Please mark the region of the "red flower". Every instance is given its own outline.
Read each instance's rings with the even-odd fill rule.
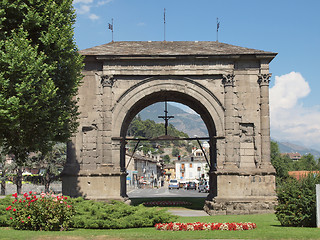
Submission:
[[[14,196],[16,199],[17,197],[17,193],[11,195]]]
[[[16,212],[16,209],[14,207],[13,212]]]
[[[23,196],[26,197],[29,195],[26,193],[25,192]]]
[[[14,218],[10,217],[11,220]]]
[[[29,191],[29,194],[32,195],[32,191]]]
[[[29,216],[26,218],[30,219],[32,217]]]
[[[12,209],[13,208],[10,206],[5,209],[8,211]]]

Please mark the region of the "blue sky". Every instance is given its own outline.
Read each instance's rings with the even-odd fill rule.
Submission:
[[[320,150],[320,99],[319,95],[320,87],[319,61],[320,49],[320,0],[271,0],[265,1],[247,0],[119,0],[74,0],[74,4],[77,14],[77,21],[75,25],[75,39],[79,49],[83,49],[111,42],[111,32],[108,28],[108,24],[114,18],[114,41],[160,41],[164,39],[163,28],[163,11],[166,7],[166,41],[216,41],[216,19],[220,18],[219,41],[239,46],[275,52],[279,53],[270,65],[270,71],[272,75],[270,86],[271,136],[278,140],[302,144]]]

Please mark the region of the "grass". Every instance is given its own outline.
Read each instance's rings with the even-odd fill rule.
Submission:
[[[136,228],[117,230],[106,230],[84,229],[76,229],[66,232],[45,232],[23,231],[14,230],[10,228],[0,228],[0,239],[70,239],[74,240],[83,239],[320,239],[320,229],[314,228],[305,228],[281,227],[274,214],[265,214],[263,215],[240,215],[218,216],[192,217],[179,217],[178,222],[255,222],[257,225],[257,229],[246,231],[205,231],[183,232],[159,231],[152,228]]]

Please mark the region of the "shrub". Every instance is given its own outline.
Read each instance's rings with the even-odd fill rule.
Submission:
[[[311,227],[316,226],[316,192],[315,185],[320,183],[320,176],[318,175],[309,174],[308,176],[300,180],[297,180],[293,178],[288,178],[287,181],[281,183],[281,185],[277,187],[278,205],[276,208],[276,215],[282,226]]]
[[[93,200],[85,200],[78,198],[73,200],[73,203],[76,213],[72,220],[73,224],[73,227],[78,228],[108,229],[121,229],[126,228],[149,227],[153,227],[156,223],[165,222],[169,222],[173,221],[177,219],[176,217],[168,213],[164,209],[162,210],[156,207],[152,208],[147,208],[142,205],[136,206],[131,206],[119,201],[113,201],[110,203],[91,201]]]
[[[68,197],[51,195],[42,193],[38,199],[36,193],[29,192],[29,196],[26,192],[21,199],[18,198],[17,194],[13,194],[14,198],[11,205],[5,209],[11,213],[11,226],[16,229],[27,230],[43,230],[47,231],[58,230],[67,230],[70,226],[72,217],[74,213],[72,207],[67,200]]]
[[[10,222],[8,221],[10,217],[10,212],[6,211],[6,209],[11,203],[12,205],[12,198],[11,196],[7,196],[4,198],[0,199],[0,226],[2,227],[6,227],[10,225]]]

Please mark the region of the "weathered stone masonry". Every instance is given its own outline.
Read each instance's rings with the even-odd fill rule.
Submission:
[[[91,199],[126,199],[125,137],[128,126],[135,115],[144,108],[156,102],[167,100],[179,102],[187,105],[200,114],[208,129],[210,139],[210,159],[212,166],[210,174],[211,191],[204,209],[211,214],[258,213],[271,212],[276,202],[275,190],[275,172],[270,161],[269,87],[269,63],[276,55],[275,53],[239,47],[217,42],[115,42],[80,51],[85,57],[84,79],[78,95],[79,99],[80,123],[79,130],[68,146],[68,159],[63,175],[63,193],[73,196],[82,195]]]

